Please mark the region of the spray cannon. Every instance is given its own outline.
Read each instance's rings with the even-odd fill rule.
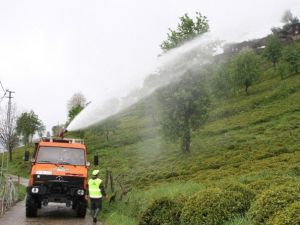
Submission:
[[[69,132],[68,131],[66,128],[62,128],[59,133],[59,138],[60,136],[63,140],[65,133]]]

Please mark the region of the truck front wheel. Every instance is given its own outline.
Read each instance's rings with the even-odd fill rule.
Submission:
[[[31,195],[27,194],[26,199],[26,217],[36,217],[37,215],[38,206],[35,200]]]
[[[86,214],[87,206],[87,202],[84,200],[80,200],[82,201],[78,201],[76,204],[76,213],[77,217],[82,218],[84,218]]]

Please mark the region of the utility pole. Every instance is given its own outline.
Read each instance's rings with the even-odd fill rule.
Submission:
[[[6,147],[8,147],[7,151],[8,149],[9,160],[12,161],[11,150],[12,152],[11,145],[11,134],[12,130],[11,132],[12,127],[11,114],[11,104],[12,94],[15,93],[14,91],[6,90],[9,94],[8,97],[9,101],[8,99],[8,110],[7,114],[8,126],[8,146]]]

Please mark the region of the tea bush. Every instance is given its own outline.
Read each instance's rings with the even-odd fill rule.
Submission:
[[[221,187],[225,190],[231,192],[236,192],[241,193],[243,197],[242,201],[241,210],[240,212],[243,213],[247,211],[250,208],[251,202],[254,199],[255,195],[254,191],[245,185],[237,182],[231,181],[232,182],[227,182],[221,183]]]
[[[300,223],[300,201],[299,201],[292,204],[285,208],[285,209],[275,216],[273,221],[272,222],[273,225],[299,225]]]
[[[197,193],[190,197],[184,205],[181,215],[181,225],[217,225],[221,224],[225,222],[229,219],[241,213],[245,206],[243,204],[243,196],[241,193],[232,191],[226,191],[219,189],[208,189]]]
[[[162,225],[160,224],[167,225],[180,225],[180,217],[182,205],[178,202],[164,198],[165,199],[160,199],[153,202],[146,210],[143,214],[140,220],[139,225]]]
[[[296,201],[300,201],[300,185],[297,185],[297,183],[292,183],[281,186],[272,188],[261,193],[257,198],[255,202],[252,206],[249,211],[249,217],[253,219],[254,223],[255,224],[259,225],[272,224],[272,220],[275,214],[279,212],[290,204]]]

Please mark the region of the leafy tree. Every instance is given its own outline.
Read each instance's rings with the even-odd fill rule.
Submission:
[[[194,38],[199,35],[203,34],[209,30],[209,26],[208,21],[206,17],[201,15],[201,13],[197,12],[196,13],[196,17],[195,21],[186,14],[178,19],[180,19],[179,25],[178,23],[177,28],[177,30],[173,30],[169,28],[169,33],[167,34],[168,38],[160,45],[162,49],[162,50],[167,51],[173,48],[177,47],[181,45],[185,42]]]
[[[299,19],[295,16],[293,16],[292,12],[290,10],[286,10],[282,18],[281,17],[281,22],[287,24],[292,24],[299,23]]]
[[[265,58],[273,63],[273,67],[276,67],[276,65],[279,61],[281,56],[282,50],[282,44],[278,37],[275,35],[273,35],[269,37],[267,41],[266,47],[263,54]]]
[[[110,135],[114,133],[118,126],[118,122],[116,120],[112,119],[109,119],[105,121],[100,127],[100,134],[104,135],[106,139],[106,141],[110,141],[109,140]]]
[[[86,100],[85,96],[80,92],[78,92],[74,94],[73,95],[69,100],[67,104],[68,111],[69,111],[73,108],[79,105],[80,106],[83,108],[85,107],[87,103]]]
[[[188,153],[190,152],[191,136],[191,130],[197,128],[204,123],[208,115],[209,97],[207,92],[204,88],[203,82],[201,80],[198,76],[188,72],[180,81],[172,83],[167,87],[159,91],[158,96],[162,109],[162,121],[161,119],[162,131],[164,132],[165,136],[173,140],[181,139],[182,148],[183,152]]]
[[[68,124],[84,109],[87,104],[86,101],[86,99],[82,93],[78,92],[73,95],[68,102],[67,106],[68,110],[68,120],[67,124]]]
[[[7,149],[9,153],[9,160],[11,163],[12,159],[12,152],[14,148],[18,145],[19,141],[19,139],[16,130],[16,121],[17,117],[16,114],[16,110],[14,106],[12,106],[10,112],[10,119],[8,116],[8,107],[3,110],[0,110],[0,141],[1,145]]]
[[[82,111],[83,107],[81,105],[77,105],[73,107],[73,109],[72,107],[68,113],[68,121],[70,122]]]
[[[232,78],[233,84],[236,88],[243,87],[245,88],[245,91],[248,96],[248,89],[252,84],[258,80],[261,74],[261,69],[260,60],[258,56],[252,51],[248,50],[241,52],[233,57],[230,64],[230,73]]]
[[[224,64],[215,72],[214,76],[215,75],[212,81],[212,86],[214,91],[214,95],[218,97],[228,97],[232,88],[232,81],[226,64]]]
[[[58,125],[60,124],[53,126],[52,129],[52,136],[59,136],[59,135],[61,131],[64,127],[63,125]]]
[[[300,71],[300,45],[299,43],[295,43],[285,48],[283,51],[281,65],[285,67],[287,75],[288,74],[298,74]]]
[[[32,138],[33,136],[39,129],[42,125],[42,123],[39,119],[37,115],[31,110],[30,112],[25,112],[20,115],[17,120],[17,125],[16,130],[18,134],[23,136],[23,142],[26,146],[30,141],[30,137]]]
[[[45,125],[41,123],[37,130],[38,136],[41,138],[44,136],[46,129]]]

